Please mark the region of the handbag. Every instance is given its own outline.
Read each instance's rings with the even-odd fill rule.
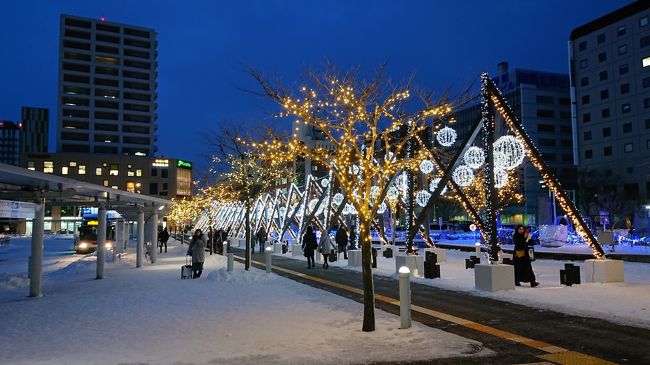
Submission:
[[[515,254],[517,258],[523,258],[525,255],[525,250],[515,250]]]
[[[529,249],[528,247],[528,256],[530,260],[531,261],[535,261],[535,257],[534,248],[530,247]]]
[[[331,262],[335,262],[337,259],[337,255],[334,249],[332,249],[329,256],[329,261]]]

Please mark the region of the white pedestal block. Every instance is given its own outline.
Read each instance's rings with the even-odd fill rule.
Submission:
[[[417,277],[422,277],[424,273],[424,255],[413,255],[397,254],[396,256],[395,254],[396,273],[400,273],[399,272],[400,267],[404,266],[408,267],[412,276]]]
[[[441,248],[427,248],[423,251],[427,252],[426,251],[434,252],[437,256],[437,261],[438,263],[447,262],[446,255],[446,250]]]
[[[474,266],[475,276],[475,288],[481,290],[493,292],[503,290],[515,289],[514,270],[514,266],[501,264],[494,265],[486,264],[478,264]]]
[[[315,253],[314,258],[316,263],[320,263],[323,262],[323,258],[321,253],[316,250]]]
[[[273,253],[281,255],[282,253],[282,248],[283,244],[281,243],[274,243],[273,248]]]
[[[349,250],[348,253],[348,266],[355,267],[360,267],[362,262],[361,254],[361,250]]]
[[[613,282],[624,282],[624,261],[620,260],[602,259],[592,259],[588,260],[585,260],[585,281],[590,282],[606,283]]]
[[[292,256],[303,256],[303,251],[300,245],[296,244],[292,244],[294,245],[291,245]]]

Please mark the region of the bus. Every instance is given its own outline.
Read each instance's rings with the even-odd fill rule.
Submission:
[[[81,254],[93,253],[97,248],[97,230],[99,222],[98,221],[98,208],[82,208],[82,223],[75,235],[75,243],[74,245],[76,253]],[[116,225],[116,221],[122,217],[118,212],[111,210],[106,212],[107,221],[106,230],[106,241],[105,246],[106,250],[111,250],[115,243]]]

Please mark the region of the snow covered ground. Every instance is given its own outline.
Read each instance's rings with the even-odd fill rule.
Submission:
[[[158,263],[135,269],[132,256],[106,265],[106,278],[94,281],[96,263],[94,255],[75,255],[70,253],[71,242],[45,241],[46,259],[43,299],[27,298],[26,263],[24,259],[29,239],[14,239],[10,246],[0,248],[0,355],[0,364],[256,364],[359,364],[377,361],[401,361],[463,356],[485,356],[493,353],[476,342],[416,323],[409,330],[399,330],[399,317],[377,310],[377,331],[368,334],[361,331],[362,304],[259,270],[243,271],[242,265],[236,264],[234,273],[226,273],[224,258],[216,255],[207,257],[203,277],[197,280],[180,280],[180,271],[186,246],[180,247],[174,243],[167,254],[160,255]]]
[[[625,262],[625,283],[585,283],[568,287],[560,284],[560,271],[568,261],[537,259],[532,265],[540,286],[533,289],[524,283],[514,290],[496,292],[492,293],[476,290],[474,270],[465,268],[465,259],[474,253],[455,250],[447,250],[447,263],[441,263],[441,278],[434,279],[414,278],[413,281],[421,284],[458,291],[468,292],[474,295],[488,297],[525,305],[535,308],[548,309],[569,314],[606,319],[617,323],[650,328],[650,263]],[[378,257],[378,269],[373,269],[375,274],[397,278],[394,258],[387,259],[380,255]],[[339,260],[329,265],[360,271],[360,268],[348,267],[346,260]],[[585,280],[584,262],[577,261],[573,263],[581,267],[581,280]],[[293,257],[289,253],[283,256],[306,260],[301,256]]]

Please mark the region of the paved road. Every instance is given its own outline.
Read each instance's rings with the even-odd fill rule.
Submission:
[[[650,364],[650,330],[615,324],[604,320],[572,316],[552,311],[536,309],[516,304],[412,283],[412,304],[421,308],[413,311],[413,319],[424,324],[479,341],[497,353],[496,357],[487,358],[438,360],[434,362],[419,362],[413,364],[527,364],[531,363],[550,364],[606,364],[610,362],[626,364]],[[362,298],[358,290],[362,287],[361,272],[332,267],[324,271],[318,265],[316,269],[307,269],[305,261],[273,256],[274,273],[361,302]],[[398,283],[394,279],[375,275],[375,292],[380,299],[376,301],[376,306],[386,311],[399,315],[399,307],[391,303],[391,298],[398,298]],[[262,263],[265,258],[260,254],[253,254],[253,260]],[[244,251],[234,248],[235,255],[242,255]]]

